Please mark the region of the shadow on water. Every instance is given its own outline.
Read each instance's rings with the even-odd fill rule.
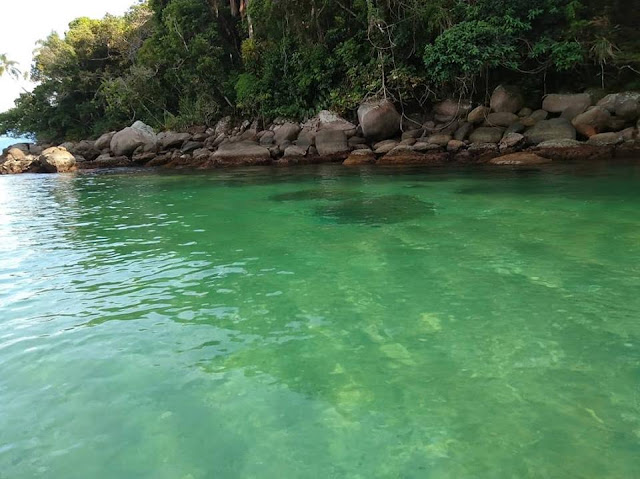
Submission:
[[[398,223],[421,217],[435,215],[435,206],[408,195],[386,195],[386,196],[352,199],[328,205],[318,206],[315,211],[324,221],[335,224],[360,224],[373,225]]]
[[[323,189],[313,189],[311,190],[302,190],[291,192],[274,195],[269,198],[270,200],[278,202],[299,201],[325,200],[326,201],[343,201],[357,198],[363,196],[363,193],[358,191],[342,191]]]

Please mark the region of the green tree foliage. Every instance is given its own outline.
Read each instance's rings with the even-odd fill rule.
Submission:
[[[21,73],[17,66],[16,62],[9,59],[6,54],[2,53],[4,54],[0,54],[0,76],[7,74],[12,77],[16,79],[20,76]]]
[[[224,115],[304,118],[325,107],[349,114],[366,97],[388,96],[409,108],[421,108],[437,97],[451,94],[480,97],[499,80],[520,83],[536,93],[546,88],[628,85],[640,78],[640,42],[634,32],[640,19],[638,11],[617,0],[329,0],[148,0],[121,17],[108,16],[100,20],[80,19],[73,21],[64,37],[53,34],[41,42],[36,52],[31,76],[38,84],[32,93],[20,96],[14,109],[0,115],[0,131],[33,132],[46,141],[85,137],[121,127],[138,118],[156,127],[185,128],[194,124],[211,124]],[[0,56],[0,68],[8,62]]]

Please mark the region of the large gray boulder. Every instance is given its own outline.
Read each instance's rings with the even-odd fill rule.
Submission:
[[[490,103],[491,111],[499,113],[504,112],[517,114],[524,106],[524,98],[518,87],[506,85],[499,85],[494,91],[491,97]]]
[[[640,92],[621,92],[607,95],[599,101],[598,100],[597,106],[604,108],[612,114],[618,115],[617,110],[621,105],[630,100],[636,102],[640,102]]]
[[[159,133],[157,138],[158,142],[158,145],[161,150],[166,150],[172,148],[176,148],[181,147],[184,143],[192,138],[192,135],[188,133],[181,133],[170,131]]]
[[[275,137],[274,137],[276,145],[281,145],[285,142],[292,142],[296,140],[301,130],[300,126],[296,123],[288,122],[279,126],[275,131]]]
[[[86,159],[86,160],[91,161],[95,159],[100,155],[101,151],[95,147],[95,142],[88,140],[83,140],[73,146],[72,150],[68,150],[75,156],[79,156]]]
[[[565,110],[570,109],[579,113],[584,111],[593,103],[590,95],[586,93],[581,94],[550,94],[545,96],[543,100],[542,109],[551,113],[563,113]]]
[[[596,106],[577,116],[571,122],[578,132],[584,136],[589,137],[593,136],[606,130],[610,121],[611,115],[608,110],[602,107]]]
[[[157,147],[157,138],[150,126],[138,121],[130,127],[127,127],[113,135],[110,144],[110,149],[114,156],[124,156],[131,157],[136,149],[142,146],[145,152],[154,151]]]
[[[75,171],[76,167],[76,159],[71,153],[64,148],[60,147],[52,147],[43,151],[39,159],[41,166],[46,172],[53,173],[63,173]]]
[[[315,146],[320,156],[336,156],[347,155],[350,151],[346,134],[341,130],[322,130],[317,133],[315,140]]]
[[[116,133],[116,131],[112,131],[104,134],[99,137],[94,143],[95,148],[101,151],[105,150],[110,148],[110,144],[113,137]]]
[[[222,144],[212,156],[215,161],[223,165],[258,165],[271,163],[271,154],[269,150],[263,146],[261,146],[254,142],[249,142],[241,141],[232,143],[231,142]]]
[[[391,138],[400,131],[401,123],[401,117],[392,102],[388,100],[380,100],[363,103],[358,110],[358,119],[364,135],[368,140],[378,141]]]
[[[569,121],[563,118],[555,118],[553,119],[540,121],[532,127],[525,131],[524,135],[527,142],[532,144],[536,144],[552,140],[576,140],[576,130]]]

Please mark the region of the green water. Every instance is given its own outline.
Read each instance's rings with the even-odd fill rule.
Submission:
[[[333,166],[225,171],[191,174],[137,172],[66,176],[0,177],[0,478],[151,478],[155,479],[242,478],[640,478],[640,164],[599,164],[538,170],[353,170]]]

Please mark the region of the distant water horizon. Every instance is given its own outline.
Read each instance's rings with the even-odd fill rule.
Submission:
[[[4,136],[0,136],[0,150],[2,150],[8,147],[9,146],[19,143],[33,143],[34,141],[35,140],[23,137],[15,138]]]

